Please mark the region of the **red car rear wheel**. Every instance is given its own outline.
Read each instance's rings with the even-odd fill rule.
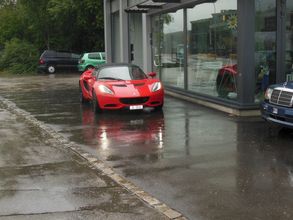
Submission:
[[[88,100],[85,99],[83,95],[81,85],[79,85],[79,90],[80,98],[80,102],[83,104],[88,103]]]

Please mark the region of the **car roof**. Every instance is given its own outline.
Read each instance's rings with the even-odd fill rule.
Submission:
[[[104,64],[100,66],[99,65],[97,69],[100,69],[110,67],[117,67],[121,66],[134,67],[140,67],[134,64],[128,63],[107,63],[109,64]]]
[[[89,54],[93,54],[102,53],[102,54],[106,52],[102,52],[96,51],[97,52],[93,51],[95,52],[89,52],[83,53],[84,55]]]
[[[50,55],[52,54],[56,55],[54,54],[65,53],[70,54],[74,54],[81,55],[73,52],[65,51],[59,50],[61,51],[51,50],[44,50],[42,54],[43,55],[51,54]]]

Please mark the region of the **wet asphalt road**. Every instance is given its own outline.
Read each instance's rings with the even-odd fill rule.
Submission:
[[[45,122],[71,140],[81,145],[83,149],[93,154],[114,168],[118,172],[160,200],[181,212],[190,219],[218,219],[222,220],[235,219],[268,219],[272,220],[287,219],[293,219],[293,132],[275,127],[271,128],[259,118],[239,118],[166,96],[163,112],[154,112],[150,111],[140,112],[108,112],[95,116],[92,112],[90,106],[81,106],[79,102],[78,87],[78,75],[65,74],[17,78],[0,78],[0,95],[14,102],[20,107],[31,113],[38,119]]]

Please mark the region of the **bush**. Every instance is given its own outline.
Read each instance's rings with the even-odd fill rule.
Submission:
[[[37,62],[39,55],[37,48],[33,45],[27,42],[19,40],[20,39],[13,39],[7,43],[6,42],[5,47],[0,56],[0,70],[8,71],[9,72],[15,74],[24,74],[36,72],[37,64]]]

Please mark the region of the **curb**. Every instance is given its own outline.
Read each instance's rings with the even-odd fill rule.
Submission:
[[[91,168],[102,173],[110,178],[119,185],[126,189],[129,192],[134,194],[141,200],[148,205],[153,208],[160,213],[172,220],[188,220],[181,213],[171,208],[154,197],[141,189],[131,182],[124,177],[115,172],[112,168],[106,165],[103,161],[99,160],[95,157],[82,149],[76,144],[68,140],[63,136],[53,129],[42,122],[38,120],[32,115],[28,112],[19,108],[18,108],[16,104],[0,96],[0,104],[2,103],[3,107],[10,112],[22,118],[27,122],[40,129],[47,135],[50,137],[49,141],[62,147],[70,150],[78,156],[86,160],[89,164]]]

